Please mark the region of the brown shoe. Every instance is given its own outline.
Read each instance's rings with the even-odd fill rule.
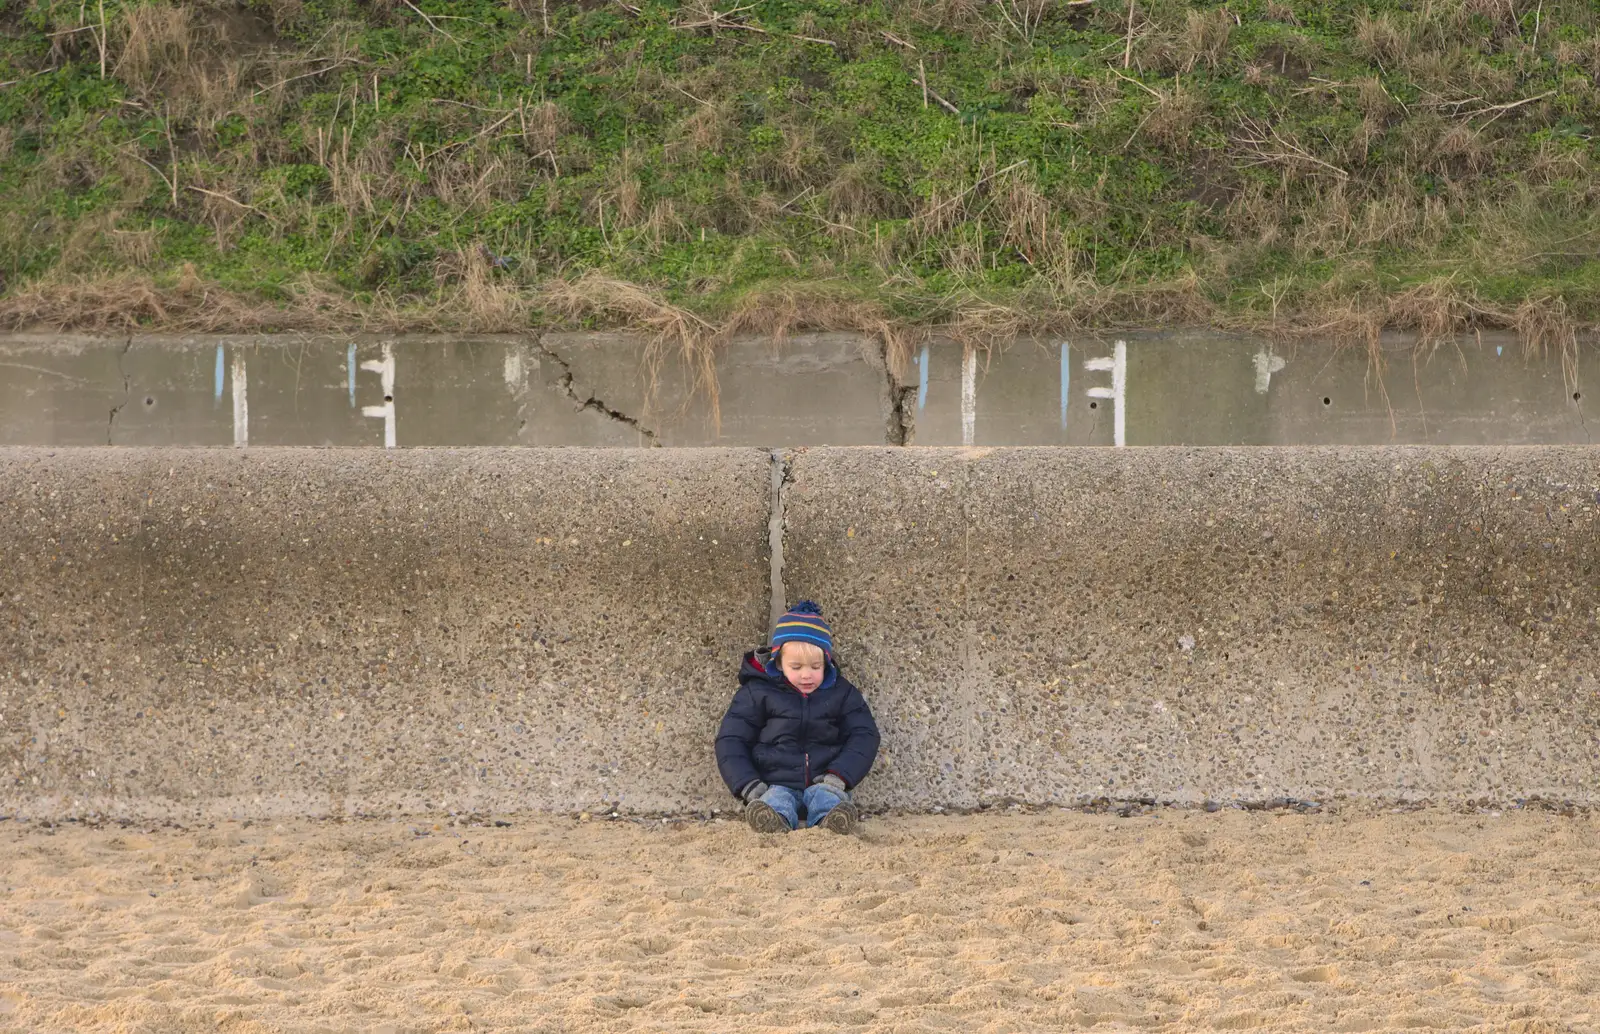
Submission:
[[[749,803],[745,809],[745,819],[751,828],[758,833],[767,834],[791,831],[787,820],[768,804],[758,799]]]
[[[839,834],[845,835],[853,833],[859,821],[859,812],[855,805],[848,801],[843,801],[834,807],[820,822],[819,826]]]

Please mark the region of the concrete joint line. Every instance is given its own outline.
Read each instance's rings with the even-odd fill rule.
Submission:
[[[548,358],[562,369],[562,375],[557,384],[558,390],[581,410],[592,410],[633,429],[645,437],[652,448],[662,447],[659,435],[653,430],[645,426],[641,421],[609,406],[602,400],[592,395],[587,398],[581,398],[574,384],[574,374],[568,361],[544,343],[542,337],[534,340],[534,347],[542,357]]]
[[[770,561],[769,615],[769,630],[775,627],[779,619],[787,610],[787,591],[784,579],[784,546],[786,527],[786,507],[787,487],[793,475],[785,450],[773,449],[771,453],[771,488],[768,525]]]

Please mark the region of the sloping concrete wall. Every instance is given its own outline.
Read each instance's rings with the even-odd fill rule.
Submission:
[[[683,810],[724,802],[709,756],[716,721],[728,698],[739,653],[762,638],[768,609],[769,454],[755,450],[203,451],[196,450],[0,450],[0,813],[170,816],[328,814],[381,810],[575,808],[611,801],[636,810]]]
[[[844,667],[864,687],[885,731],[883,765],[864,787],[869,802],[911,808],[1013,798],[1034,801],[1153,797],[1165,800],[1320,798],[1333,794],[1460,800],[1538,795],[1594,801],[1600,745],[1600,587],[1600,452],[1585,448],[1511,449],[1154,449],[1131,450],[815,450],[795,455],[784,509],[787,594],[818,599],[833,622]]]
[[[712,765],[711,737],[732,690],[737,655],[766,634],[771,460],[760,450],[0,450],[0,814],[180,817],[583,808],[678,811],[731,806]],[[844,667],[866,691],[884,732],[884,758],[862,792],[870,807],[964,806],[1010,798],[1069,803],[1100,796],[1184,801],[1359,796],[1461,800],[1544,796],[1594,802],[1600,742],[1599,452],[1589,449],[868,449],[804,450],[791,455],[781,508],[787,599],[817,598],[836,627]]]

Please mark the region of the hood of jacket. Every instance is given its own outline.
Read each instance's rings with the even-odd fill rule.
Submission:
[[[799,694],[798,689],[792,685],[782,671],[775,651],[770,646],[747,652],[740,666],[739,679],[741,686],[755,680]],[[826,664],[823,681],[813,693],[817,693],[832,687],[838,680],[839,672],[831,654],[825,654]]]

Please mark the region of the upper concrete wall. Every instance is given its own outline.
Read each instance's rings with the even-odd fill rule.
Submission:
[[[1589,444],[1594,423],[1579,374],[1596,355],[1590,344],[1569,355],[1528,359],[1510,335],[1485,335],[1431,350],[1397,337],[1376,352],[1309,342],[1290,348],[1259,339],[1197,333],[1127,335],[1126,339],[1018,340],[989,351],[973,351],[947,339],[929,341],[891,378],[881,341],[857,334],[797,334],[778,343],[766,338],[737,338],[716,349],[711,375],[674,354],[656,355],[638,336],[598,333],[470,336],[139,336],[114,340],[42,335],[0,335],[0,445],[263,446],[581,446],[1126,445]]]
[[[787,595],[819,599],[834,624],[844,668],[864,687],[885,731],[883,762],[865,789],[871,802],[908,807],[1002,799],[1071,800],[1102,795],[1184,800],[1362,795],[1459,800],[1543,795],[1595,801],[1600,739],[1598,614],[1600,453],[1586,448],[1480,449],[813,450],[795,456],[784,510]]]
[[[372,452],[88,449],[54,452],[0,449],[0,813],[174,816],[324,814],[376,810],[575,808],[610,800],[640,810],[677,810],[723,803],[709,748],[741,652],[762,639],[768,606],[769,455],[755,450]]]

